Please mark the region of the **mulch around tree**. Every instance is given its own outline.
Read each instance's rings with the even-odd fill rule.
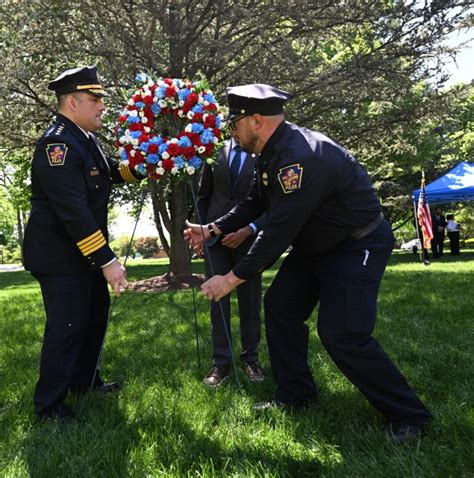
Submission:
[[[134,282],[129,283],[128,291],[145,292],[158,292],[173,291],[187,289],[194,287],[199,289],[201,285],[205,280],[205,274],[185,274],[176,276],[170,273],[159,276],[157,276]]]

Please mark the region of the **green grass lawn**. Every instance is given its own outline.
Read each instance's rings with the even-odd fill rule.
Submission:
[[[285,477],[321,476],[329,477],[474,477],[474,412],[473,408],[474,342],[474,252],[469,252],[455,258],[446,258],[427,267],[417,263],[411,254],[394,254],[383,282],[379,303],[379,316],[375,335],[437,418],[421,441],[398,446],[388,442],[383,435],[383,420],[364,398],[342,375],[332,363],[318,340],[315,328],[316,312],[311,319],[310,361],[321,392],[321,403],[316,409],[286,413],[279,409],[256,415],[251,408],[254,402],[272,398],[274,384],[271,378],[262,384],[248,384],[239,367],[240,389],[234,377],[225,385],[214,391],[206,389],[200,382],[210,366],[211,344],[206,300],[196,293],[197,314],[202,365],[197,364],[192,291],[152,294],[126,294],[115,305],[103,357],[102,374],[105,378],[125,381],[124,391],[115,396],[92,395],[68,401],[84,420],[83,425],[37,424],[33,415],[32,396],[37,375],[44,319],[39,287],[27,272],[0,273],[0,477],[69,477],[248,476]],[[166,265],[159,261],[131,261],[128,267],[130,279],[135,280],[166,272]],[[265,339],[261,343],[261,361],[270,376]],[[265,273],[264,282],[267,288],[275,272],[274,268]],[[202,272],[202,261],[194,262],[195,272]],[[238,338],[238,319],[233,322],[234,337]],[[239,352],[237,339],[234,349],[237,361]]]

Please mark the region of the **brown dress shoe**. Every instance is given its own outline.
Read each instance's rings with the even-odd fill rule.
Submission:
[[[209,387],[215,387],[219,385],[226,380],[229,375],[229,366],[224,366],[214,365],[210,370],[207,376],[203,380],[204,384]]]
[[[244,370],[247,376],[251,382],[260,382],[264,381],[265,377],[263,370],[260,366],[257,361],[252,361],[254,362],[245,362],[243,366],[244,366]]]

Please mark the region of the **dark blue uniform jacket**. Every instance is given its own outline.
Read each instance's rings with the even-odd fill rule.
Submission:
[[[225,234],[247,224],[267,210],[266,222],[246,257],[232,270],[239,278],[246,279],[271,266],[290,245],[305,255],[315,255],[330,250],[379,217],[381,212],[381,206],[366,172],[354,157],[327,136],[283,121],[266,144],[258,160],[255,176],[248,196],[224,216],[215,222]]]
[[[117,183],[137,181],[141,176],[128,168],[126,163],[119,163],[106,158],[93,135],[88,139],[84,132],[64,116],[57,114],[57,118],[37,143],[33,157],[31,183],[32,192],[31,201],[32,207],[24,238],[24,256],[25,268],[35,274],[67,274],[87,272],[112,260],[114,255],[108,244],[107,215],[107,205],[112,183]]]

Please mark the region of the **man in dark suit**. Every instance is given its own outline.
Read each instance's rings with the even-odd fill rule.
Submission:
[[[201,222],[207,224],[231,210],[249,191],[254,172],[255,157],[243,151],[235,141],[226,141],[218,154],[216,162],[212,167],[206,163],[203,169],[198,196],[198,209]],[[260,318],[262,284],[260,273],[237,289],[242,345],[241,359],[246,373],[251,381],[257,382],[264,380],[264,374],[258,363],[258,350],[261,323]],[[264,221],[264,214],[250,224],[222,237],[211,237],[207,242],[208,253],[205,258],[207,276],[227,274],[246,255]],[[207,386],[213,387],[218,385],[229,376],[231,358],[230,339],[230,294],[221,299],[223,318],[219,303],[211,302],[210,308],[213,348],[213,365],[203,382]]]
[[[95,369],[106,328],[110,301],[107,282],[119,296],[121,287],[127,287],[126,272],[109,247],[107,225],[107,206],[112,183],[134,182],[143,177],[131,170],[126,162],[118,163],[106,158],[92,132],[101,127],[105,92],[98,79],[95,66],[68,70],[49,83],[49,89],[56,93],[59,108],[56,118],[37,143],[32,162],[32,207],[24,238],[24,254],[25,266],[40,283],[47,318],[41,355],[40,372],[34,395],[35,411],[39,419],[58,418],[64,421],[75,417],[64,401],[69,391],[84,392],[92,385],[95,391],[110,392],[120,389],[120,383],[104,383]]]
[[[432,224],[433,238],[431,241],[432,250],[434,258],[438,258],[443,256],[443,252],[445,235],[445,230],[447,223],[444,215],[442,215],[440,208],[436,208],[435,213],[432,217]]]

